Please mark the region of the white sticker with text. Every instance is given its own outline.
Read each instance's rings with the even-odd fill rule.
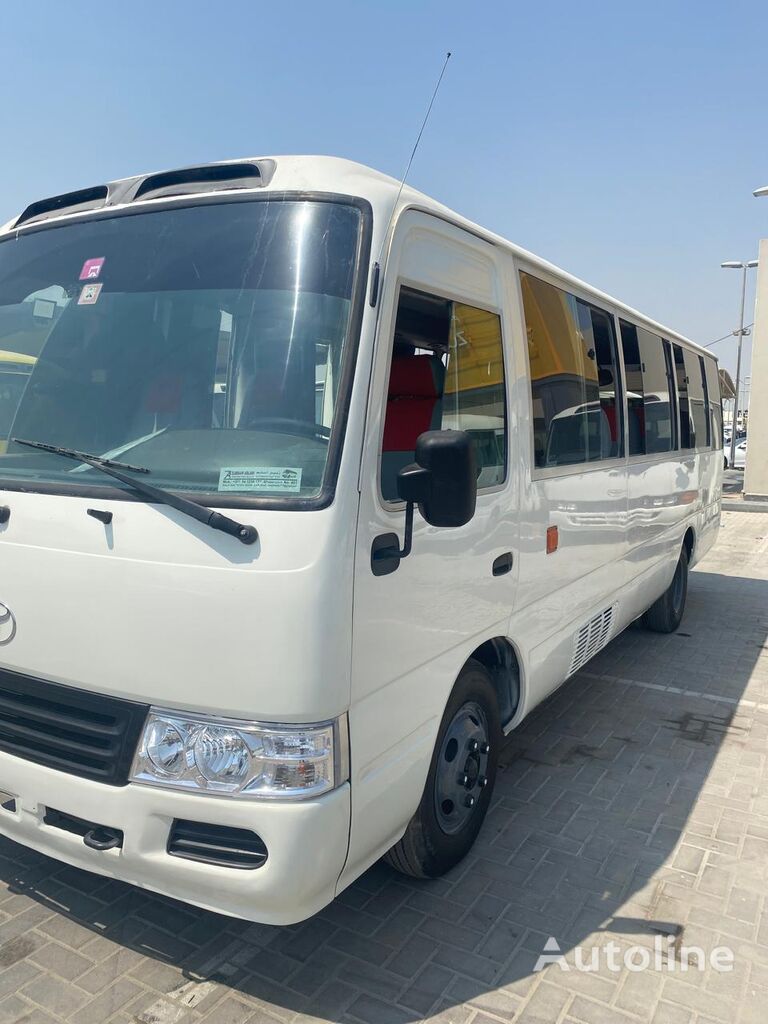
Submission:
[[[284,493],[297,493],[300,489],[302,473],[301,468],[279,467],[225,467],[220,470],[218,491],[244,491],[257,492],[266,491]]]

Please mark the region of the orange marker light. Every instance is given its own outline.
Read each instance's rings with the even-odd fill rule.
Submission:
[[[557,550],[559,541],[558,526],[551,526],[547,528],[546,535],[546,550],[547,554],[551,554]]]

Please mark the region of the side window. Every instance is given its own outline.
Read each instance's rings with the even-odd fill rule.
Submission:
[[[708,356],[703,356],[707,385],[707,389],[711,415],[712,447],[718,450],[722,449],[723,443],[723,428],[722,405],[718,365],[715,359]]]
[[[642,328],[622,320],[620,326],[626,377],[629,436],[629,455],[670,452],[675,446],[675,421],[672,404],[674,392],[667,355],[667,345],[661,338]]]
[[[678,398],[680,433],[680,449],[688,449],[695,448],[695,434],[691,411],[689,395],[689,382],[682,348],[678,345],[673,345],[674,361]]]
[[[628,455],[645,454],[645,424],[643,366],[639,348],[638,328],[634,325],[622,320],[620,326],[625,373],[628,423]]]
[[[622,456],[623,452],[623,428],[616,345],[612,319],[605,311],[590,305],[562,290],[522,271],[520,275],[527,335],[532,397],[535,466],[540,468],[581,463]]]
[[[708,383],[706,377],[705,365],[703,356],[699,355],[698,358],[700,377],[703,394],[703,415],[706,433],[706,448],[712,448],[712,427],[710,411],[710,404],[708,392]]]
[[[589,308],[595,357],[598,369],[599,402],[601,415],[599,419],[599,441],[601,458],[610,458],[623,456],[624,451],[623,436],[623,403],[621,399],[620,378],[613,318],[603,311],[594,307]],[[604,429],[607,421],[609,436],[606,438]]]
[[[688,349],[684,349],[684,361],[688,385],[690,412],[693,423],[693,436],[691,440],[691,446],[699,450],[710,448],[710,425],[708,405],[706,401],[702,368],[700,364],[700,356]]]
[[[401,468],[413,462],[417,438],[424,431],[438,429],[459,429],[467,431],[474,442],[478,471],[478,488],[492,487],[504,482],[506,470],[506,414],[503,348],[500,317],[494,313],[403,286],[399,294],[388,388],[381,458],[381,492],[385,500],[397,500],[397,476]]]

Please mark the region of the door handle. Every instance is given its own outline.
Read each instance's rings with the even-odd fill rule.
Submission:
[[[495,577],[503,575],[509,572],[513,566],[513,556],[512,552],[506,552],[494,559],[492,566],[492,575]]]

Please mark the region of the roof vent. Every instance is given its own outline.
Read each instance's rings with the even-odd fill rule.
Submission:
[[[241,189],[259,187],[267,183],[259,165],[254,163],[230,163],[180,169],[151,175],[143,179],[136,189],[133,200],[199,193],[230,189]]]
[[[45,219],[56,214],[67,214],[96,209],[104,206],[108,196],[108,189],[106,185],[102,185],[60,195],[37,201],[26,208],[15,223],[16,227],[36,221]]]

